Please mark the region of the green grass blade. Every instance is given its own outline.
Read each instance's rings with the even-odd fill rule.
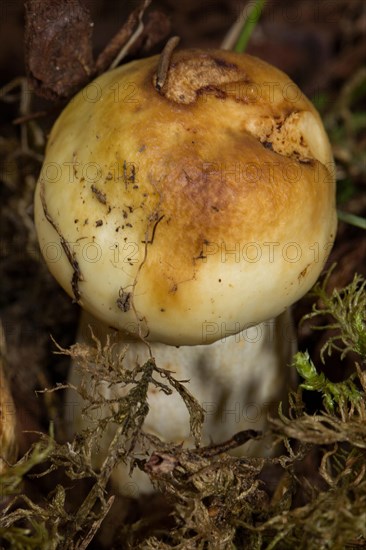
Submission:
[[[266,2],[266,0],[257,0],[250,11],[249,15],[246,18],[241,32],[238,40],[235,46],[234,51],[241,53],[245,51],[252,33],[258,22]]]
[[[338,210],[337,211],[338,219],[345,222],[349,224],[360,228],[366,230],[366,218],[361,217],[353,214]]]

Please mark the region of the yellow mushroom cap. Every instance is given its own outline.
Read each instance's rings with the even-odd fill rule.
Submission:
[[[172,56],[162,89],[157,84],[158,56],[132,62],[100,76],[77,95],[64,110],[52,129],[35,196],[35,219],[41,250],[52,273],[67,292],[85,309],[111,327],[134,334],[141,333],[150,340],[176,345],[208,343],[279,314],[298,299],[314,284],[322,269],[334,240],[336,227],[334,170],[330,146],[319,115],[309,101],[285,74],[257,58],[225,50],[178,50]]]

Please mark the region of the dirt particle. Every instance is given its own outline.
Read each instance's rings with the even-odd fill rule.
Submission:
[[[99,202],[105,205],[107,201],[106,196],[106,194],[99,190],[96,186],[92,185],[91,187],[91,191],[95,194],[96,197]]]
[[[129,183],[135,183],[136,173],[136,168],[134,164],[132,163],[127,163],[126,159],[123,162],[123,180],[126,188],[126,190]]]
[[[193,259],[196,260],[202,260],[207,259],[207,256],[204,255],[203,250],[201,250],[198,256]]]
[[[116,303],[119,309],[123,311],[124,312],[128,312],[131,308],[132,293],[130,292],[126,292],[122,289],[120,289],[119,297],[117,298]]]
[[[300,273],[298,276],[298,278],[299,284],[303,278],[305,278],[306,275],[309,267],[310,267],[311,264],[308,264]]]

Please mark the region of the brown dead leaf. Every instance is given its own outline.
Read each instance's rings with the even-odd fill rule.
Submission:
[[[89,11],[77,0],[64,0],[60,2],[56,0],[25,0],[26,19],[25,38],[26,62],[28,77],[37,94],[49,99],[55,99],[68,97],[88,81],[94,66],[92,51],[92,23]]]

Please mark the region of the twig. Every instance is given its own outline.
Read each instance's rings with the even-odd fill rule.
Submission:
[[[169,39],[162,52],[160,56],[159,62],[157,70],[156,77],[155,88],[159,91],[161,90],[165,83],[172,55],[174,50],[177,46],[181,38],[177,36],[174,36]]]
[[[131,24],[133,18],[137,17],[138,25],[135,31],[131,35],[123,46],[118,54],[110,65],[109,70],[114,69],[127,54],[131,46],[139,37],[142,33],[144,29],[144,25],[142,21],[143,16],[147,8],[150,4],[152,0],[144,0],[140,7],[131,14],[129,20],[127,21],[127,25]],[[96,64],[97,68],[102,64],[102,55],[98,59]],[[123,26],[121,33],[127,32]],[[116,38],[117,40],[120,39],[120,32]],[[113,40],[110,47],[114,44]]]

